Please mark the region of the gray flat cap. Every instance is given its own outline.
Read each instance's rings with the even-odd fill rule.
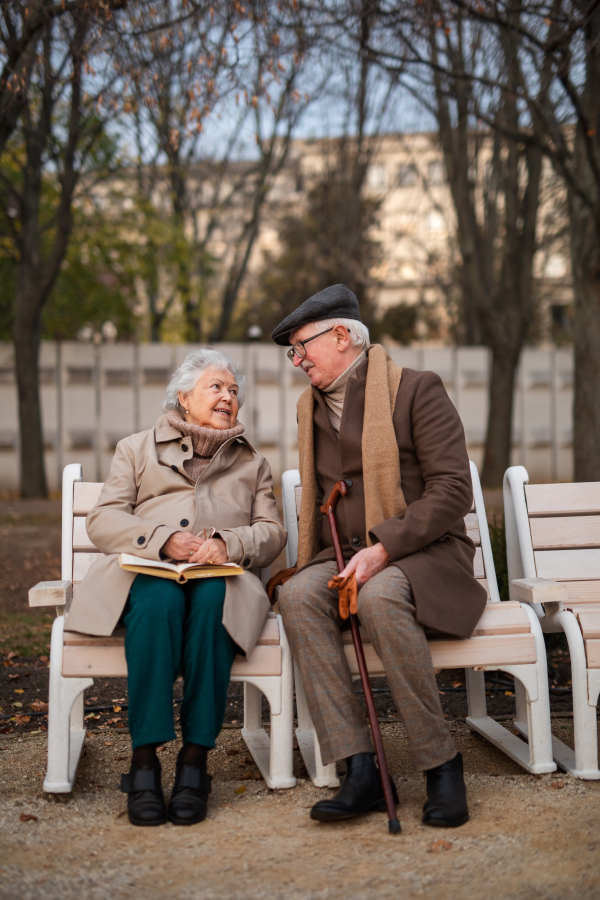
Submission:
[[[307,299],[304,303],[288,316],[276,327],[271,336],[275,343],[284,346],[290,343],[289,336],[291,332],[310,322],[334,318],[352,319],[361,321],[358,301],[354,293],[343,284],[337,284],[328,287]]]

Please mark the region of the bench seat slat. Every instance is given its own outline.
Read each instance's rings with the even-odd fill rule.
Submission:
[[[600,603],[600,580],[596,581],[571,581],[563,582],[567,585],[568,595],[568,600],[569,604],[574,603]]]
[[[529,634],[473,637],[465,640],[454,639],[429,641],[433,667],[438,668],[461,668],[482,665],[530,664],[536,661],[535,637]],[[365,644],[364,649],[368,670],[371,675],[380,675],[385,674],[382,663],[371,644]],[[352,675],[358,675],[358,666],[353,646],[345,644],[344,648]]]
[[[63,665],[62,674],[66,677],[126,677],[127,670],[123,640],[120,645],[98,646],[65,645],[63,652]],[[281,646],[257,646],[248,659],[238,655],[234,661],[231,672],[232,676],[272,676],[281,675]]]
[[[530,526],[533,546],[533,550],[543,550],[577,548],[589,548],[600,547],[600,516],[588,516],[558,516],[550,518],[530,518]]]
[[[600,513],[600,482],[585,483],[525,485],[525,492],[527,503],[528,513],[530,517],[559,515],[557,516],[572,516]]]
[[[530,633],[531,627],[527,614],[519,602],[513,601],[488,602],[472,636],[479,636],[509,634],[525,634]],[[352,637],[349,630],[344,630],[342,637],[344,644],[352,644]],[[361,627],[361,635],[365,643],[369,643],[369,638]]]
[[[538,577],[564,581],[588,580],[600,578],[600,549],[575,549],[569,550],[535,551],[534,555]]]

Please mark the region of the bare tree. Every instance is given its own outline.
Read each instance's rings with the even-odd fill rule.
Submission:
[[[459,3],[433,0],[421,3],[377,3],[377,17],[367,45],[370,56],[398,77],[398,82],[429,110],[436,121],[456,217],[457,243],[460,252],[463,326],[468,341],[480,341],[490,348],[492,357],[488,416],[482,482],[489,486],[499,485],[510,458],[513,392],[516,367],[533,317],[532,267],[536,246],[536,230],[543,155],[537,146],[520,141],[515,135],[523,126],[523,111],[516,98],[516,88],[522,76],[519,70],[519,22],[524,17],[524,4],[518,0],[510,6],[515,28],[510,36],[495,34],[466,14]]]

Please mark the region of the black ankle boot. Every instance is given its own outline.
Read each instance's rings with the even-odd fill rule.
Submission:
[[[176,776],[170,801],[168,811],[169,820],[174,824],[181,825],[190,825],[198,823],[205,819],[207,812],[207,803],[211,788],[212,777],[206,772],[206,758],[198,765],[185,763],[178,759],[176,769]]]
[[[358,753],[346,759],[347,772],[341,787],[336,795],[332,798],[318,802],[312,809],[310,815],[312,819],[328,822],[351,818],[373,811],[386,811],[385,799],[379,770],[376,764],[375,753]],[[395,786],[392,780],[392,788],[395,804],[399,802]]]
[[[121,776],[121,791],[128,794],[127,806],[129,821],[133,824],[139,826],[152,826],[164,824],[167,820],[167,811],[163,795],[161,783],[161,768],[158,760],[154,766],[137,766],[132,764],[130,772]]]
[[[469,819],[469,813],[467,805],[466,790],[463,775],[462,755],[458,752],[453,759],[426,772],[427,784],[427,799],[423,808],[423,824],[440,827],[457,827],[466,823]]]

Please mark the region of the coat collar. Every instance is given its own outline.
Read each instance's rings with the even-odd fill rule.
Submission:
[[[184,434],[169,422],[166,414],[159,418],[155,427],[156,443],[168,442],[173,440],[190,442],[189,436]],[[245,433],[232,438],[223,445],[224,446],[233,441],[238,441],[247,445],[253,453],[257,452],[245,434]]]

